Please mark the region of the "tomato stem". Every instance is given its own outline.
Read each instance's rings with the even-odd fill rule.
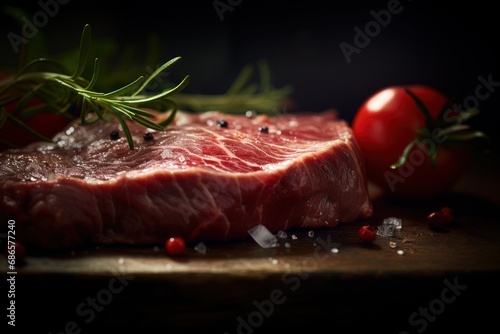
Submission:
[[[434,124],[432,117],[430,113],[422,101],[412,92],[409,89],[405,88],[405,92],[413,99],[417,106],[424,116],[426,121],[427,128],[432,128]]]
[[[420,145],[429,140],[433,143],[427,153],[432,167],[435,168],[438,148],[439,145],[471,149],[477,147],[471,141],[479,138],[488,139],[487,135],[480,131],[471,131],[469,125],[463,124],[465,121],[479,114],[479,109],[471,109],[460,112],[454,115],[455,117],[450,119],[447,115],[451,107],[451,103],[446,103],[443,107],[437,119],[433,120],[432,116],[422,101],[412,92],[408,89],[404,90],[413,100],[425,118],[426,127],[416,130],[417,137],[406,146],[398,160],[390,166],[392,170],[402,166],[407,160],[411,151],[416,145]],[[434,138],[443,138],[439,142]],[[425,151],[425,146],[421,148]]]
[[[415,145],[419,144],[420,143],[420,139],[418,138],[409,143],[405,148],[402,154],[399,158],[398,161],[391,165],[391,169],[396,169],[400,167],[405,163],[408,158],[409,154]]]

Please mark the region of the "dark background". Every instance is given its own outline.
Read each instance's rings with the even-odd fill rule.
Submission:
[[[355,27],[364,30],[367,23],[374,20],[370,12],[387,9],[388,1],[319,2],[313,1],[292,3],[283,1],[219,1],[233,7],[223,13],[222,22],[212,0],[194,2],[136,1],[129,4],[118,2],[72,0],[58,6],[56,14],[47,21],[35,38],[44,37],[49,46],[48,51],[54,55],[77,47],[83,26],[88,23],[92,26],[92,38],[113,40],[117,45],[116,58],[130,46],[138,64],[145,61],[148,35],[153,34],[160,37],[161,45],[158,65],[175,56],[184,57],[168,75],[176,81],[188,73],[192,79],[185,92],[212,94],[225,92],[244,65],[263,59],[270,65],[273,85],[278,88],[289,84],[293,89],[292,96],[297,111],[319,111],[329,108],[336,108],[342,117],[350,121],[363,100],[376,91],[388,85],[418,83],[433,86],[449,96],[456,96],[458,102],[475,93],[479,76],[486,78],[491,75],[494,81],[500,81],[498,66],[499,54],[497,50],[499,28],[493,3],[481,0],[453,2],[418,0],[400,0],[401,12],[392,16],[389,24],[381,30],[359,54],[353,54],[351,64],[347,62],[339,46],[342,41],[354,45]],[[470,124],[488,133],[493,140],[498,138],[495,128],[499,108],[500,92],[496,91],[480,103],[481,115]],[[9,32],[21,33],[20,23],[10,16],[2,13],[1,26],[1,65],[13,66],[18,59],[6,37]],[[17,1],[7,0],[4,4],[21,8],[29,19],[42,9],[38,1],[32,1],[27,5]],[[102,71],[116,71],[103,65]],[[41,0],[48,3],[56,0]]]

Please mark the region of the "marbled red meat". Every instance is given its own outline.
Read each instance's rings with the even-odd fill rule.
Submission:
[[[101,121],[91,125],[82,126],[75,122],[54,138],[54,143],[38,142],[24,148],[0,152],[0,216],[2,228],[6,229],[8,219],[15,220],[17,240],[45,248],[68,247],[89,244],[124,244],[133,245],[162,244],[169,236],[182,236],[189,242],[208,240],[231,240],[249,237],[247,230],[261,223],[273,232],[296,227],[314,228],[334,226],[341,222],[350,222],[372,216],[372,204],[369,198],[363,161],[349,125],[332,110],[319,113],[289,114],[271,117],[261,115],[250,118],[243,115],[231,115],[212,112],[197,114],[178,112],[175,121],[162,132],[153,132],[153,139],[144,140],[144,134],[150,130],[138,124],[129,124],[136,147],[131,151],[117,121]],[[120,138],[111,139],[110,133],[119,130]],[[226,121],[225,127],[217,126],[220,120]],[[259,131],[260,126],[267,126],[267,131]]]

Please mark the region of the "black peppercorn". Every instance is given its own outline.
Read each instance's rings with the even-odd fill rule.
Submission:
[[[149,141],[154,139],[154,137],[152,133],[150,132],[146,132],[148,133],[145,133],[143,137],[145,141]]]
[[[267,126],[260,126],[259,128],[259,132],[262,133],[267,133],[265,134],[269,133],[269,130]]]
[[[120,135],[119,137],[119,132],[115,130],[110,133],[110,137],[112,140],[116,140],[119,139]]]
[[[221,120],[217,121],[217,127],[220,128],[227,128],[228,126],[228,122],[224,120]]]

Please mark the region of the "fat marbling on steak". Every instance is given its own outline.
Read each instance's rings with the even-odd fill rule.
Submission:
[[[54,143],[38,142],[23,148],[0,152],[0,213],[2,229],[6,229],[8,220],[14,220],[18,241],[44,248],[71,247],[79,245],[106,244],[142,245],[163,243],[169,236],[183,236],[188,242],[247,238],[249,229],[261,223],[272,232],[296,227],[319,228],[370,217],[372,213],[372,204],[369,198],[363,161],[349,125],[334,112],[290,114],[271,117],[260,115],[250,117],[210,112],[195,114],[179,111],[174,122],[161,132],[155,132],[137,124],[128,124],[136,147],[131,150],[117,121],[103,121],[83,126],[76,121],[54,137]],[[110,134],[117,129],[121,137],[113,139]],[[152,132],[154,138],[144,139],[145,132]]]

